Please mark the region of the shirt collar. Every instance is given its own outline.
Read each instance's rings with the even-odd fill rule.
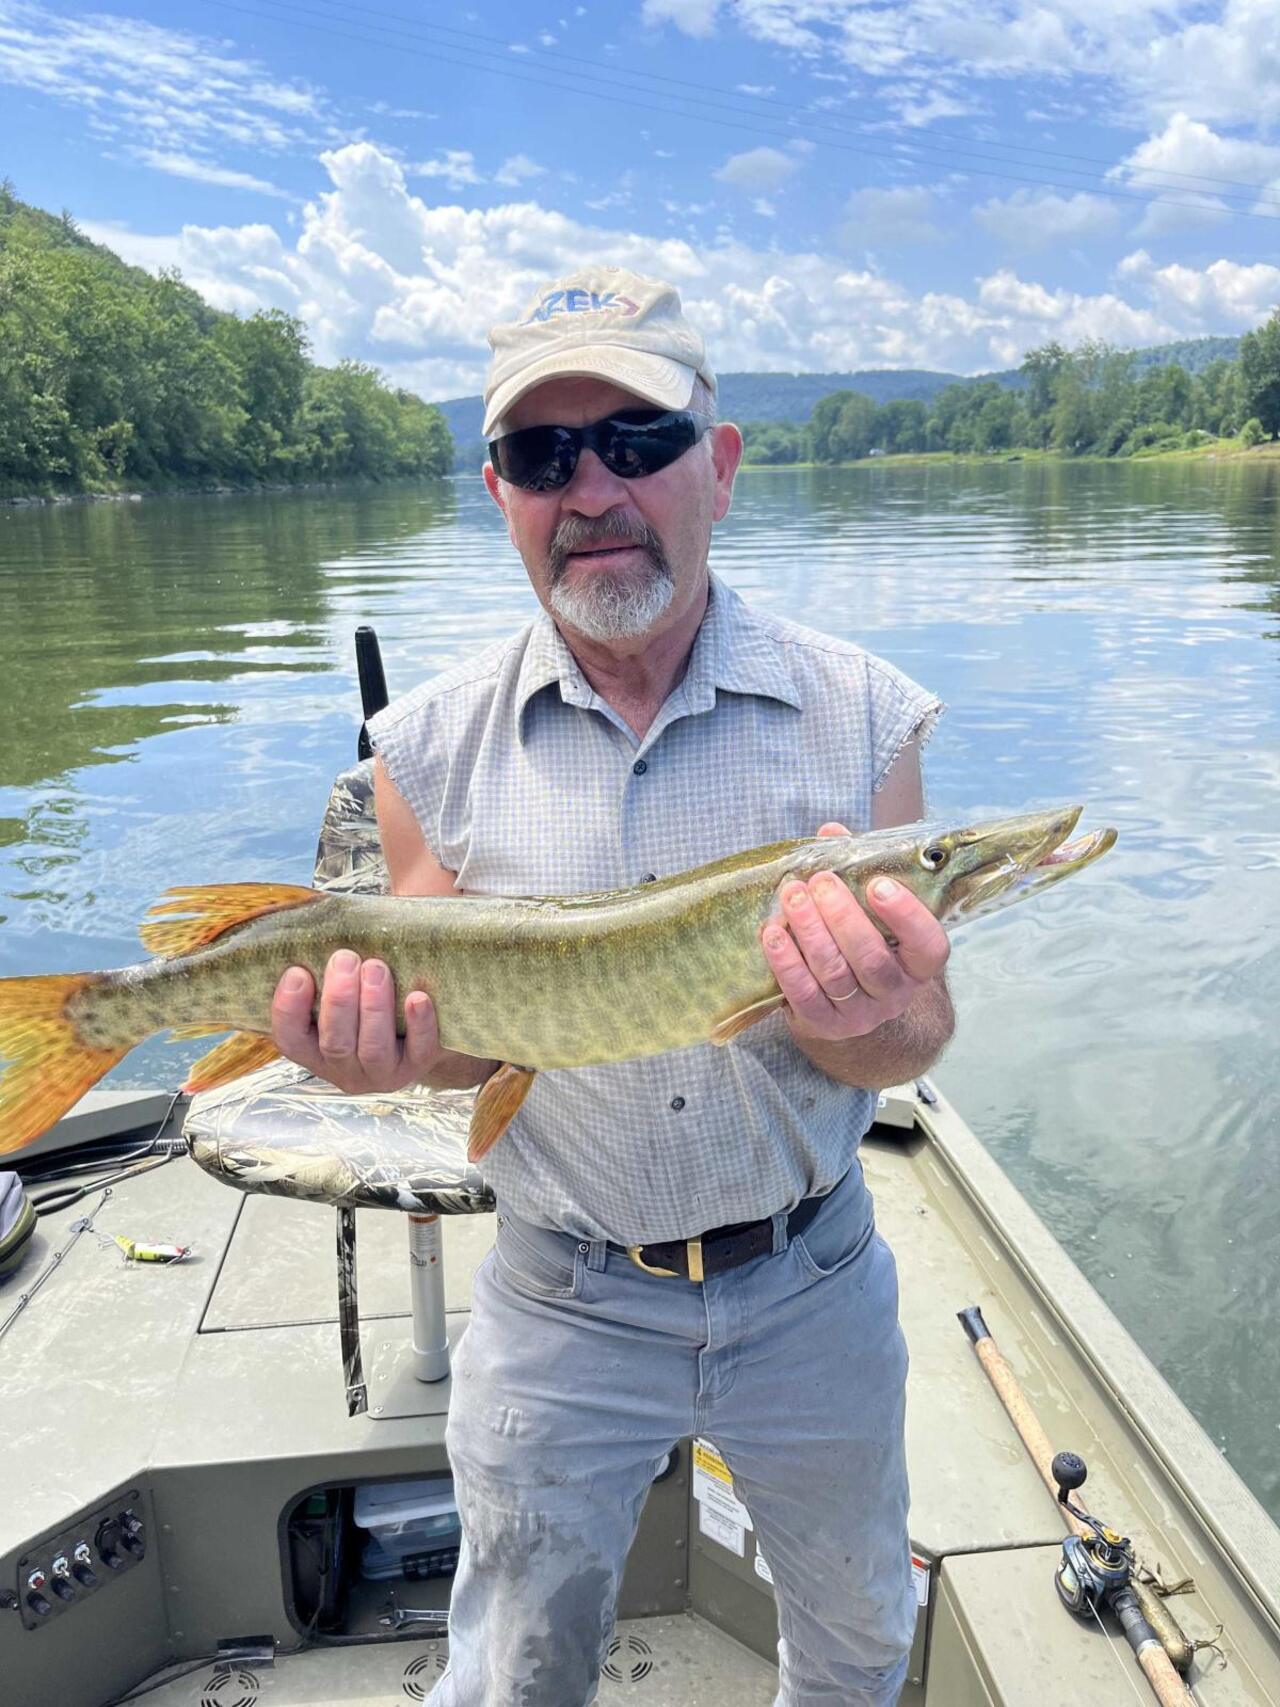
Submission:
[[[696,637],[684,683],[691,710],[700,711],[713,709],[716,689],[774,699],[798,709],[804,709],[801,696],[773,633],[756,612],[715,574],[711,574],[709,605]]]
[[[742,598],[712,573],[708,607],[695,639],[685,676],[676,693],[683,693],[689,712],[713,710],[717,689],[770,698],[803,710],[803,701],[775,638]],[[531,626],[518,677],[515,708],[521,739],[524,733],[526,708],[537,692],[558,683],[563,703],[587,708],[595,697],[568,645],[546,610],[541,609]]]

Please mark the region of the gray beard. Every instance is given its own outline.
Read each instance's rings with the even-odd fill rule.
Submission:
[[[633,574],[615,577],[606,571],[597,571],[588,583],[569,587],[561,580],[554,585],[548,598],[551,609],[558,618],[576,631],[600,643],[638,636],[648,631],[667,610],[674,595],[674,583],[665,564],[652,566],[640,579]]]
[[[646,524],[609,511],[592,522],[580,517],[567,517],[556,531],[549,553],[551,580],[548,602],[555,615],[568,626],[590,639],[603,643],[644,635],[667,610],[676,589],[659,537]],[[579,585],[566,585],[564,578],[568,556],[587,543],[635,544],[649,560],[643,573],[598,570]]]

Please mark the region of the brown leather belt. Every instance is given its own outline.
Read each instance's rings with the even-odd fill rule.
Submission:
[[[773,1217],[714,1229],[692,1239],[662,1242],[626,1247],[610,1246],[624,1251],[635,1264],[646,1272],[657,1276],[683,1278],[697,1282],[732,1269],[773,1251]],[[786,1226],[789,1239],[801,1234],[813,1220],[827,1197],[828,1193],[805,1198],[788,1214]]]

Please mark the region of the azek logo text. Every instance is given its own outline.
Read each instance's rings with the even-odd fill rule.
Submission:
[[[639,313],[639,307],[634,301],[615,292],[599,293],[576,288],[553,291],[547,296],[525,323],[543,322],[557,314],[613,311],[628,317]]]

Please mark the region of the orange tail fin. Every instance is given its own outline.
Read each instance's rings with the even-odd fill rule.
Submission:
[[[79,973],[0,979],[0,1059],[7,1063],[0,1073],[0,1154],[20,1149],[49,1128],[87,1091],[128,1053],[128,1046],[113,1050],[85,1044],[65,1010],[70,999],[98,979],[99,974]]]

